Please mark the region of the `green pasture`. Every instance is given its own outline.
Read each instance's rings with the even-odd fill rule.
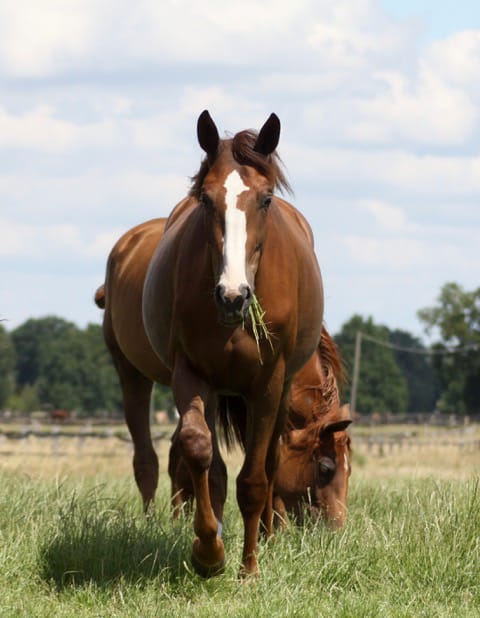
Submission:
[[[105,617],[128,616],[193,617],[234,616],[363,617],[480,616],[480,453],[469,456],[467,474],[459,474],[456,462],[449,477],[435,476],[432,466],[398,474],[399,464],[359,450],[354,454],[348,521],[342,532],[331,533],[320,524],[308,523],[303,529],[290,526],[273,540],[260,542],[260,577],[242,582],[237,578],[242,544],[242,525],[232,490],[227,503],[224,534],[228,561],[225,575],[205,581],[193,573],[190,566],[191,519],[171,523],[168,478],[163,471],[154,513],[145,519],[130,471],[129,446],[94,442],[81,456],[65,447],[56,458],[42,454],[36,444],[0,447],[0,617]],[[229,461],[232,482],[240,462],[238,455]],[[169,443],[158,445],[162,471]],[[437,465],[450,466],[450,456],[438,453]],[[405,458],[423,457],[415,452],[404,452]]]

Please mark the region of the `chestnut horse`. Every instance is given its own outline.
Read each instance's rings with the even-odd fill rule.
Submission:
[[[106,329],[116,334],[107,344],[119,354],[115,362],[122,385],[127,423],[135,446],[134,473],[146,505],[153,498],[158,476],[158,465],[151,441],[147,405],[153,380],[164,382],[169,376],[180,417],[177,441],[192,480],[196,505],[192,562],[197,571],[207,576],[221,571],[224,565],[224,548],[212,488],[216,474],[209,469],[219,462],[215,425],[218,397],[227,397],[236,413],[224,416],[245,439],[245,460],[237,480],[237,499],[245,526],[241,574],[255,573],[258,569],[256,553],[258,528],[261,516],[269,535],[273,521],[273,482],[278,459],[277,444],[285,421],[290,383],[295,373],[307,362],[319,344],[323,314],[323,293],[321,277],[313,246],[313,237],[306,219],[291,205],[273,194],[275,189],[289,188],[275,152],[280,132],[280,122],[273,113],[258,134],[244,130],[230,139],[221,140],[213,120],[205,110],[198,119],[197,137],[206,154],[187,197],[174,208],[144,276],[141,315],[137,310],[131,314],[122,308],[132,290],[138,292],[143,280],[138,275],[145,265],[136,265],[134,251],[127,259],[131,277],[115,291],[116,300],[109,299],[109,271],[116,269],[115,259],[109,259],[105,293]],[[254,295],[261,304],[270,335],[269,340],[255,338],[249,310]],[[152,241],[147,231],[138,251]],[[118,253],[129,252],[128,239]],[[127,342],[140,329],[143,336]]]
[[[279,466],[276,474],[274,493],[275,524],[281,525],[289,512],[300,523],[306,508],[315,516],[321,515],[331,527],[339,527],[344,524],[350,468],[350,440],[345,430],[351,421],[348,411],[339,407],[338,381],[343,380],[343,373],[336,345],[323,327],[319,346],[310,359],[294,376],[287,403],[288,414],[279,449]],[[170,385],[171,375],[152,352],[145,334],[141,317],[141,293],[147,268],[154,251],[164,232],[166,219],[154,219],[133,228],[122,236],[111,251],[105,284],[98,289],[95,298],[98,305],[106,310],[104,314],[104,336],[118,369],[130,358],[144,377]],[[168,466],[171,482],[174,513],[177,517],[183,505],[193,499],[193,488],[188,470],[181,456],[176,432],[173,437]],[[136,476],[147,508],[156,487],[157,465],[151,444],[142,464],[142,445],[137,444],[134,462]],[[213,508],[219,522],[223,522],[223,510],[227,486],[226,469],[217,448],[209,474],[210,490]],[[143,404],[131,405],[130,400],[136,392],[123,377],[122,381],[125,397],[125,408],[132,435],[136,435],[136,419],[148,414],[148,398],[143,397]],[[142,348],[143,354],[134,355],[138,345]],[[223,398],[220,403],[225,405],[229,402]],[[105,289],[109,290],[106,303]]]
[[[350,469],[350,438],[345,430],[352,421],[348,409],[340,407],[338,381],[343,379],[343,372],[337,348],[324,326],[319,346],[305,366],[296,373],[292,382],[287,405],[288,414],[279,449],[279,462],[274,485],[274,521],[276,526],[283,526],[289,513],[297,523],[303,522],[306,511],[316,519],[321,516],[332,529],[339,529],[345,522]],[[188,471],[182,458],[176,432],[172,439],[168,469],[171,481],[174,516],[178,516],[185,504],[189,506],[193,499],[193,487]],[[223,503],[217,507],[216,512],[222,512]],[[219,496],[225,500],[225,492]],[[226,488],[226,478],[223,484]]]
[[[345,430],[352,421],[348,407],[340,407],[338,382],[343,380],[343,371],[336,345],[323,326],[319,347],[308,363],[296,374],[291,387],[287,422],[281,439],[279,464],[275,481],[274,498],[275,517],[279,524],[284,521],[288,511],[298,523],[303,521],[306,510],[315,518],[321,515],[331,528],[338,530],[345,522],[349,477],[351,472],[350,461],[350,438]]]

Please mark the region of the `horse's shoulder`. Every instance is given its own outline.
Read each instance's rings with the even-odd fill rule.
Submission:
[[[160,239],[164,231],[166,220],[165,218],[155,218],[142,223],[130,229],[121,236],[115,244],[110,254],[110,259],[118,259],[125,255],[130,253],[132,249],[145,241],[145,239],[150,238],[154,241]]]
[[[313,248],[314,240],[313,232],[310,225],[300,211],[291,204],[282,198],[276,197],[276,201],[282,214],[292,227],[307,239]]]

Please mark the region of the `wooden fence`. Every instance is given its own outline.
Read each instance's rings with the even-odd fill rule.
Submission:
[[[50,440],[51,455],[59,455],[61,451],[61,444],[65,444],[64,440],[72,441],[76,441],[76,449],[79,455],[85,450],[87,440],[103,441],[115,439],[126,444],[132,444],[131,438],[128,432],[115,430],[111,427],[93,430],[90,426],[86,426],[78,430],[70,430],[61,428],[55,424],[49,427],[35,426],[26,426],[18,430],[8,430],[0,428],[0,450],[7,442],[17,442],[26,441],[25,444],[28,445],[32,437],[46,442]],[[152,435],[152,441],[157,442],[164,440],[169,440],[172,434],[172,429],[159,431]]]
[[[443,448],[452,447],[458,449],[460,454],[480,452],[480,439],[476,438],[469,438],[465,436],[458,438],[446,438],[439,436],[433,436],[426,438],[420,438],[409,436],[404,437],[398,436],[384,436],[380,435],[360,436],[353,436],[352,443],[354,449],[359,449],[366,450],[368,454],[382,457],[399,453],[411,451],[419,451],[426,448]]]
[[[455,428],[445,429],[437,427],[431,431],[423,430],[421,437],[414,432],[386,434],[379,433],[378,427],[370,433],[359,433],[352,431],[352,443],[355,448],[374,456],[387,456],[392,454],[434,447],[438,448],[453,447],[458,449],[460,453],[480,452],[480,440],[476,425],[466,425]],[[18,442],[32,438],[51,441],[51,451],[53,455],[60,453],[60,445],[62,440],[76,440],[77,449],[79,453],[83,452],[87,440],[101,441],[115,439],[124,443],[131,444],[131,438],[126,430],[121,431],[112,427],[107,427],[94,429],[89,424],[77,429],[64,427],[34,424],[25,426],[20,429],[11,429],[0,428],[0,448],[8,441]],[[157,443],[163,440],[169,440],[172,434],[172,427],[157,431],[152,436],[152,440]]]

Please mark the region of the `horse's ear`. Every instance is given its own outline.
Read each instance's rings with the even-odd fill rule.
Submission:
[[[322,429],[322,433],[333,433],[346,430],[349,425],[351,424],[352,420],[351,414],[348,406],[342,406],[332,415],[328,419]]]
[[[266,156],[272,153],[276,148],[278,144],[280,136],[280,129],[281,127],[279,118],[273,112],[263,126],[260,131],[253,150]]]
[[[341,431],[345,431],[351,423],[352,419],[348,420],[344,419],[346,420],[328,422],[322,429],[322,433],[335,433]]]
[[[212,161],[215,157],[217,151],[219,140],[219,136],[217,128],[208,111],[204,110],[199,117],[197,123],[197,135],[200,146],[207,154],[209,161]]]

